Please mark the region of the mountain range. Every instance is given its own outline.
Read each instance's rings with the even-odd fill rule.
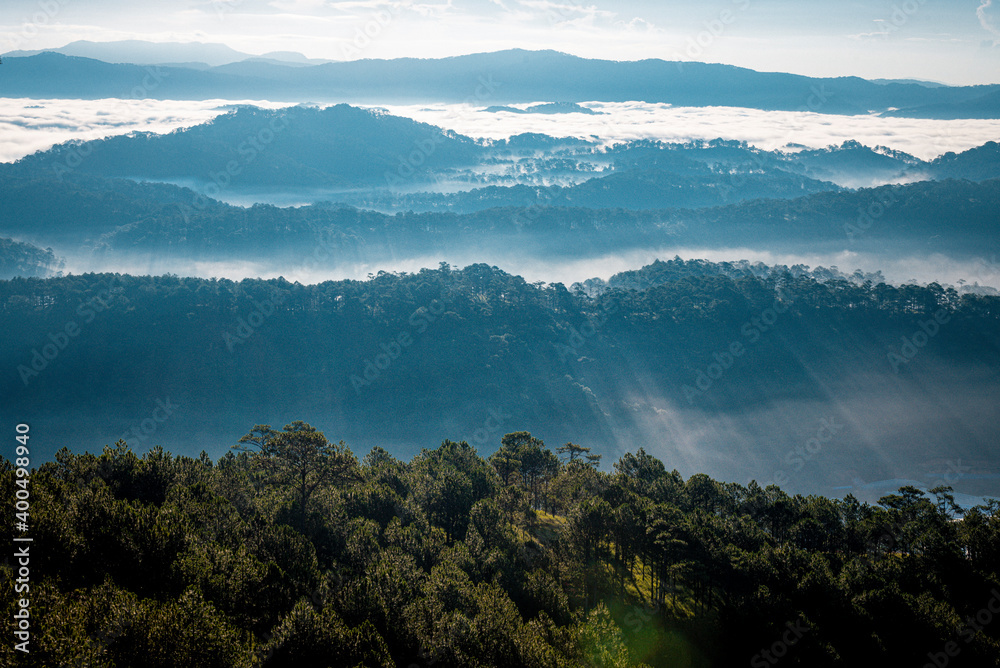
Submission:
[[[4,57],[26,57],[48,52],[103,61],[109,63],[124,63],[140,65],[170,65],[200,69],[220,66],[247,60],[292,66],[301,66],[331,62],[323,59],[311,59],[297,52],[272,52],[256,55],[240,52],[222,43],[180,42],[152,42],[141,40],[125,40],[105,42],[78,40],[61,47],[38,50],[15,50],[0,55]]]
[[[146,51],[140,65],[48,52],[4,57],[0,88],[8,96],[284,99],[300,104],[274,109],[226,102],[214,120],[164,133],[140,132],[61,144],[0,166],[0,279],[0,310],[16,325],[0,333],[1,385],[14,413],[30,414],[51,455],[59,445],[96,449],[112,436],[217,454],[254,423],[311,419],[366,450],[375,443],[408,457],[434,437],[479,438],[488,415],[503,415],[503,430],[529,429],[553,443],[580,438],[608,454],[642,443],[676,465],[722,477],[772,479],[825,419],[846,427],[790,487],[806,491],[877,490],[880,480],[906,479],[931,487],[949,457],[962,457],[975,471],[959,491],[972,496],[996,492],[994,444],[998,349],[997,300],[988,286],[890,281],[877,271],[895,262],[916,273],[932,262],[969,277],[981,268],[996,275],[1000,216],[1000,146],[995,142],[925,160],[894,149],[849,141],[833,146],[773,151],[726,139],[670,143],[645,139],[560,138],[534,133],[485,140],[395,115],[376,105],[399,101],[465,102],[497,114],[580,114],[588,101],[638,100],[851,114],[993,117],[998,88],[818,79],[707,64],[587,60],[549,51],[511,51],[441,59],[319,63],[252,58],[203,45],[203,50]],[[777,266],[671,260],[616,274],[607,267],[635,266],[687,250],[771,254]],[[151,435],[142,426],[158,400],[179,410]],[[805,268],[809,257],[843,257],[845,270]],[[605,275],[565,287],[556,271],[570,265],[574,277]],[[875,260],[864,272],[846,264],[864,256]],[[231,281],[233,275],[291,277]],[[484,448],[500,438],[499,431],[481,437]],[[530,283],[526,268],[549,281]]]
[[[524,257],[571,257],[662,246],[780,248],[790,252],[843,251],[949,253],[958,258],[988,257],[998,251],[995,234],[1000,208],[1000,146],[995,142],[927,162],[898,151],[851,142],[833,147],[786,152],[760,150],[741,142],[720,140],[674,144],[642,140],[603,147],[595,142],[525,135],[497,141],[478,140],[381,111],[342,104],[325,108],[302,106],[271,110],[242,105],[207,123],[163,134],[135,133],[86,142],[68,142],[0,167],[4,206],[0,212],[0,235],[53,250],[59,257],[87,257],[85,267],[134,255],[177,261],[235,259],[248,252],[272,268],[316,247],[319,239],[335,250],[333,264],[394,262],[436,253],[461,253],[474,248],[496,260],[516,245]],[[275,206],[260,202],[293,192],[307,205]],[[859,183],[885,183],[877,187],[848,188],[835,184],[850,178]],[[258,202],[249,208],[225,202],[234,198]]]
[[[0,88],[7,97],[68,98],[136,97],[133,93],[156,99],[259,99],[328,102],[484,102],[492,106],[545,100],[563,103],[640,100],[683,106],[723,106],[857,115],[874,113],[923,118],[1000,118],[1000,86],[929,87],[919,83],[876,83],[855,77],[817,78],[782,73],[762,72],[727,65],[657,60],[613,61],[582,58],[554,51],[510,50],[436,59],[370,59],[316,64],[291,56],[243,59],[212,66],[113,64],[97,59],[48,51],[31,55],[8,55],[0,74]],[[203,57],[219,62],[240,56],[205,45],[203,49],[183,51],[157,50],[147,46],[133,48],[136,61],[158,60],[144,54],[159,53],[164,57]],[[96,46],[76,45],[69,53],[91,53],[118,60],[122,50],[101,50]]]
[[[724,204],[755,198],[787,198],[840,188],[946,178],[980,181],[1000,177],[1000,145],[993,141],[959,154],[948,153],[928,162],[899,151],[848,141],[839,146],[785,152],[760,150],[743,142],[719,140],[672,144],[649,140],[636,140],[603,147],[595,141],[559,139],[532,133],[501,140],[479,140],[382,111],[341,104],[323,108],[303,105],[272,110],[241,105],[203,124],[163,134],[137,132],[84,142],[72,141],[19,159],[18,168],[50,172],[61,179],[71,174],[180,183],[223,198],[241,192],[258,193],[321,190],[346,203],[373,208],[474,210],[494,206],[545,204],[633,208],[696,207]],[[539,195],[505,186],[565,186]],[[446,197],[434,194],[446,182],[452,192],[464,181],[459,193]],[[503,187],[476,191],[477,185]],[[312,200],[332,198],[319,193]]]

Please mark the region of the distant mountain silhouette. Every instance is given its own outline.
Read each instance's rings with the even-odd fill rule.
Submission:
[[[238,51],[219,43],[189,42],[185,43],[171,42],[162,43],[139,40],[129,40],[102,42],[78,40],[61,47],[42,50],[20,50],[6,53],[2,56],[19,57],[32,56],[47,51],[64,55],[94,59],[110,63],[124,63],[140,65],[167,64],[202,64],[208,67],[220,66],[249,59],[261,59],[293,65],[319,64],[330,61],[308,59],[301,54],[292,52],[274,52],[258,56]]]
[[[877,83],[881,85],[885,85],[897,83],[900,84],[916,84],[931,88],[936,88],[946,86],[944,83],[919,79],[893,79],[879,78],[877,79],[871,79],[872,83]]]
[[[553,114],[580,113],[590,115],[606,115],[606,112],[599,112],[575,103],[546,103],[544,104],[533,105],[523,109],[509,106],[491,106],[486,108],[485,111],[493,113],[502,112],[521,114]]]
[[[771,110],[800,110],[836,114],[888,113],[926,117],[1000,117],[1000,90],[999,86],[933,87],[912,83],[879,84],[855,77],[815,78],[783,73],[765,73],[727,65],[669,62],[656,59],[624,62],[585,59],[553,51],[512,50],[437,59],[356,60],[303,67],[256,59],[202,70],[180,67],[161,67],[156,86],[145,85],[144,96],[160,99],[209,99],[213,98],[375,102],[466,102],[486,106],[543,100],[562,102],[642,100],[684,106],[729,106]],[[126,97],[150,75],[143,67],[134,65],[112,65],[94,60],[44,53],[22,58],[9,58],[0,74],[0,88],[10,97]]]
[[[896,117],[939,119],[992,119],[998,117],[997,110],[1000,106],[1000,90],[995,86],[977,86],[972,89],[978,88],[982,90],[982,94],[973,96],[968,99],[940,102],[907,107],[896,110],[890,110],[882,115]]]

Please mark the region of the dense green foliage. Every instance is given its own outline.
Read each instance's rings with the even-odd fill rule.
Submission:
[[[984,621],[989,602],[1000,603],[1000,505],[973,508],[961,522],[947,486],[926,493],[908,486],[870,506],[853,500],[786,495],[779,487],[722,483],[700,474],[686,480],[641,449],[620,457],[609,474],[584,461],[585,446],[565,445],[561,459],[528,432],[508,433],[488,461],[466,443],[446,441],[404,463],[377,446],[361,460],[299,421],[279,431],[258,424],[234,451],[217,460],[172,456],[157,447],[139,458],[123,441],[96,455],[63,452],[31,472],[31,577],[32,651],[18,666],[332,666],[695,666],[768,665],[769,657],[781,656],[783,665],[921,665],[953,641],[961,650],[953,665],[1000,666],[1000,621]],[[1,566],[0,595],[8,618],[14,611],[11,561]],[[0,485],[4,498],[13,498],[16,473],[8,460],[1,461]],[[6,642],[0,652],[10,662],[13,650]]]

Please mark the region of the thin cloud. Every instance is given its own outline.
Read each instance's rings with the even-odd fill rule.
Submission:
[[[992,0],[983,0],[982,4],[977,8],[976,13],[979,21],[984,30],[990,33],[1000,40],[1000,29],[997,28],[992,17],[987,12],[992,5]],[[993,44],[997,44],[997,40],[995,40]]]
[[[640,17],[635,17],[628,21],[617,21],[614,25],[624,30],[631,32],[662,32],[656,25]]]
[[[596,5],[583,5],[570,2],[553,2],[549,0],[518,0],[519,6],[532,12],[536,18],[543,18],[556,24],[592,26],[599,22],[610,22],[616,17],[617,13],[597,8]]]

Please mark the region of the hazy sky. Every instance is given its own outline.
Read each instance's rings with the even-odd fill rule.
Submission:
[[[380,0],[102,0],[4,0],[0,8],[0,50],[57,47],[78,39],[219,42],[248,53],[288,50],[328,59],[437,57],[510,48],[554,49],[582,56],[624,60],[655,58],[731,63],[760,70],[785,71],[821,76],[856,75],[868,78],[920,78],[953,83],[1000,83],[1000,0],[631,0],[623,2],[560,0],[439,0],[395,2]]]

